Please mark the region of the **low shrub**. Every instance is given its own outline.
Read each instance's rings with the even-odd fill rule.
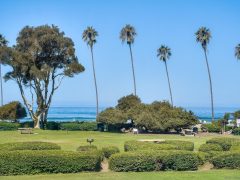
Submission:
[[[133,141],[129,141],[125,142],[124,146],[124,150],[127,151],[145,150],[153,150],[151,149],[158,150],[186,150],[193,151],[194,147],[194,143],[186,141],[170,140],[166,140],[168,141],[165,141],[157,143],[151,142]]]
[[[6,151],[0,151],[0,175],[18,175],[27,174],[50,173],[74,173],[84,171],[99,171],[101,166],[101,158],[99,154],[91,153],[83,153],[63,151]]]
[[[77,149],[77,151],[93,151],[97,150],[97,146],[93,145],[87,145],[83,146],[79,146]]]
[[[119,148],[114,146],[110,146],[108,147],[104,147],[103,146],[102,151],[104,155],[104,157],[109,158],[110,158],[111,155],[115,154],[120,152]]]
[[[215,168],[223,168],[236,169],[240,169],[240,152],[228,152],[222,155],[217,156],[213,158],[212,162]]]
[[[231,145],[230,151],[239,151],[240,153],[240,145],[233,145],[232,147]]]
[[[7,151],[24,150],[60,150],[61,148],[60,146],[54,143],[46,142],[16,142],[14,143],[8,143],[0,144],[0,150]]]
[[[120,172],[123,171],[144,171],[167,170],[177,170],[181,171],[188,170],[197,170],[198,167],[201,163],[198,155],[192,152],[188,151],[157,151],[159,152],[153,151],[135,151],[137,152],[132,152],[118,153],[111,156],[109,162],[109,166],[111,170]]]
[[[206,142],[208,144],[219,144],[222,148],[225,152],[226,151],[230,150],[231,146],[234,145],[240,144],[240,139],[232,138],[228,138],[222,137],[224,138],[215,138],[211,139]]]
[[[59,122],[50,121],[48,122],[47,123],[45,128],[48,130],[60,130],[61,126]]]
[[[203,144],[199,147],[199,151],[205,152],[214,151],[223,151],[222,145],[221,147],[219,144],[215,144],[209,143],[211,144]]]
[[[17,130],[20,126],[20,124],[18,123],[2,122],[0,122],[0,131],[3,130]]]
[[[213,123],[209,124],[204,124],[202,125],[202,129],[204,129],[208,131],[208,132],[215,133],[220,133],[221,132],[221,128],[217,123],[211,124]]]
[[[97,122],[67,122],[65,123],[61,123],[60,126],[61,129],[71,131],[96,131],[97,129]]]
[[[240,135],[240,127],[233,129],[232,134],[236,135]]]

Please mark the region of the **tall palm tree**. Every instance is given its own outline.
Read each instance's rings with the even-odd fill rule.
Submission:
[[[240,44],[238,44],[235,48],[235,55],[238,60],[240,60]]]
[[[0,58],[0,83],[1,97],[1,107],[3,104],[3,94],[2,79],[2,66],[1,68],[2,64],[2,60]],[[0,47],[8,46],[7,45],[8,42],[7,41],[1,33],[0,35]]]
[[[170,81],[167,65],[167,60],[169,60],[171,55],[171,49],[167,46],[161,45],[159,49],[157,51],[157,58],[158,56],[160,60],[164,62],[167,76],[169,88],[170,95],[171,101],[172,107],[173,105],[172,91],[171,88]]]
[[[135,37],[137,34],[134,27],[128,24],[124,27],[123,27],[120,33],[120,40],[121,38],[122,42],[125,42],[126,41],[129,46],[131,58],[132,71],[133,75],[134,89],[134,94],[136,97],[136,85],[135,76],[134,65],[133,60],[132,49],[132,45],[134,42]]]
[[[200,43],[201,43],[201,45],[203,49],[205,57],[208,73],[210,86],[211,100],[211,105],[212,117],[212,121],[214,121],[214,109],[213,96],[212,83],[210,69],[208,61],[207,52],[207,46],[211,38],[211,33],[209,29],[205,27],[202,27],[195,33],[196,37],[196,41]]]
[[[93,45],[97,42],[96,39],[97,35],[98,37],[98,32],[92,27],[87,27],[86,30],[85,29],[82,35],[82,38],[87,44],[90,48],[91,52],[92,65],[94,78],[95,89],[96,97],[96,113],[98,116],[99,112],[99,108],[98,95],[98,91],[96,77],[95,68],[93,52]]]

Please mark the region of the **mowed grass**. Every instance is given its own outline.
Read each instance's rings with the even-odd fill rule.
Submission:
[[[87,138],[93,138],[94,140],[93,144],[100,148],[111,145],[119,147],[122,152],[123,150],[123,146],[125,141],[131,140],[144,139],[169,139],[182,140],[194,142],[195,146],[195,150],[198,150],[199,146],[204,143],[209,139],[216,137],[223,137],[223,135],[211,134],[207,136],[197,137],[186,137],[178,135],[147,134],[140,134],[136,135],[132,134],[114,133],[103,132],[65,131],[56,131],[38,130],[34,130],[35,134],[21,134],[16,131],[0,131],[0,143],[12,142],[35,141],[40,141],[51,142],[59,144],[62,148],[62,150],[66,150],[75,151],[78,146],[89,144],[86,142]],[[67,180],[82,179],[86,180],[97,179],[113,179],[115,180],[122,179],[126,180],[131,179],[169,179],[209,179],[240,179],[240,170],[209,170],[205,171],[200,169],[199,171],[193,172],[173,172],[175,171],[167,172],[142,172],[137,173],[129,172],[124,173],[110,172],[97,172],[91,173],[86,172],[73,174],[57,174],[17,176],[0,176],[0,179],[14,179],[20,180],[41,179],[62,179]]]

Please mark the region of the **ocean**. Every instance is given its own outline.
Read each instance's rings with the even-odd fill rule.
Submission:
[[[68,121],[95,121],[96,119],[96,108],[94,107],[51,107],[49,111],[48,120],[49,121],[67,122]],[[203,120],[209,122],[211,121],[211,109],[207,107],[186,107],[187,110],[189,110],[193,111],[196,116],[201,120]],[[219,119],[223,117],[226,112],[231,112],[229,113],[235,112],[235,111],[240,109],[240,108],[234,107],[216,107],[215,110],[215,119]],[[31,120],[29,116],[25,118],[20,120],[22,122],[29,121]],[[100,108],[100,111],[104,110],[106,108]]]

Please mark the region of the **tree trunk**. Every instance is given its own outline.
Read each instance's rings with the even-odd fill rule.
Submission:
[[[136,97],[136,87],[135,74],[134,67],[133,58],[131,44],[129,44],[129,46],[131,58],[132,71],[133,75],[134,87],[134,94]]]
[[[93,49],[91,46],[91,50],[92,64],[94,79],[95,88],[96,98],[96,114],[98,117],[99,110],[98,95],[97,81],[96,80],[95,67],[93,53]]]
[[[39,115],[35,114],[33,118],[34,124],[34,128],[36,129],[40,129],[40,121],[41,117],[40,119],[41,115]]]
[[[207,57],[206,49],[204,49],[205,58],[208,72],[210,87],[211,101],[211,105],[212,119],[212,123],[214,120],[214,110],[213,97],[212,82],[211,77],[210,70]]]
[[[168,70],[166,61],[164,61],[165,65],[166,71],[168,82],[169,89],[171,101],[171,105],[173,106],[173,102],[172,93],[170,82]]]
[[[0,81],[1,95],[1,106],[3,106],[3,93],[2,80],[2,72],[1,67],[2,69],[1,60],[0,63]]]

